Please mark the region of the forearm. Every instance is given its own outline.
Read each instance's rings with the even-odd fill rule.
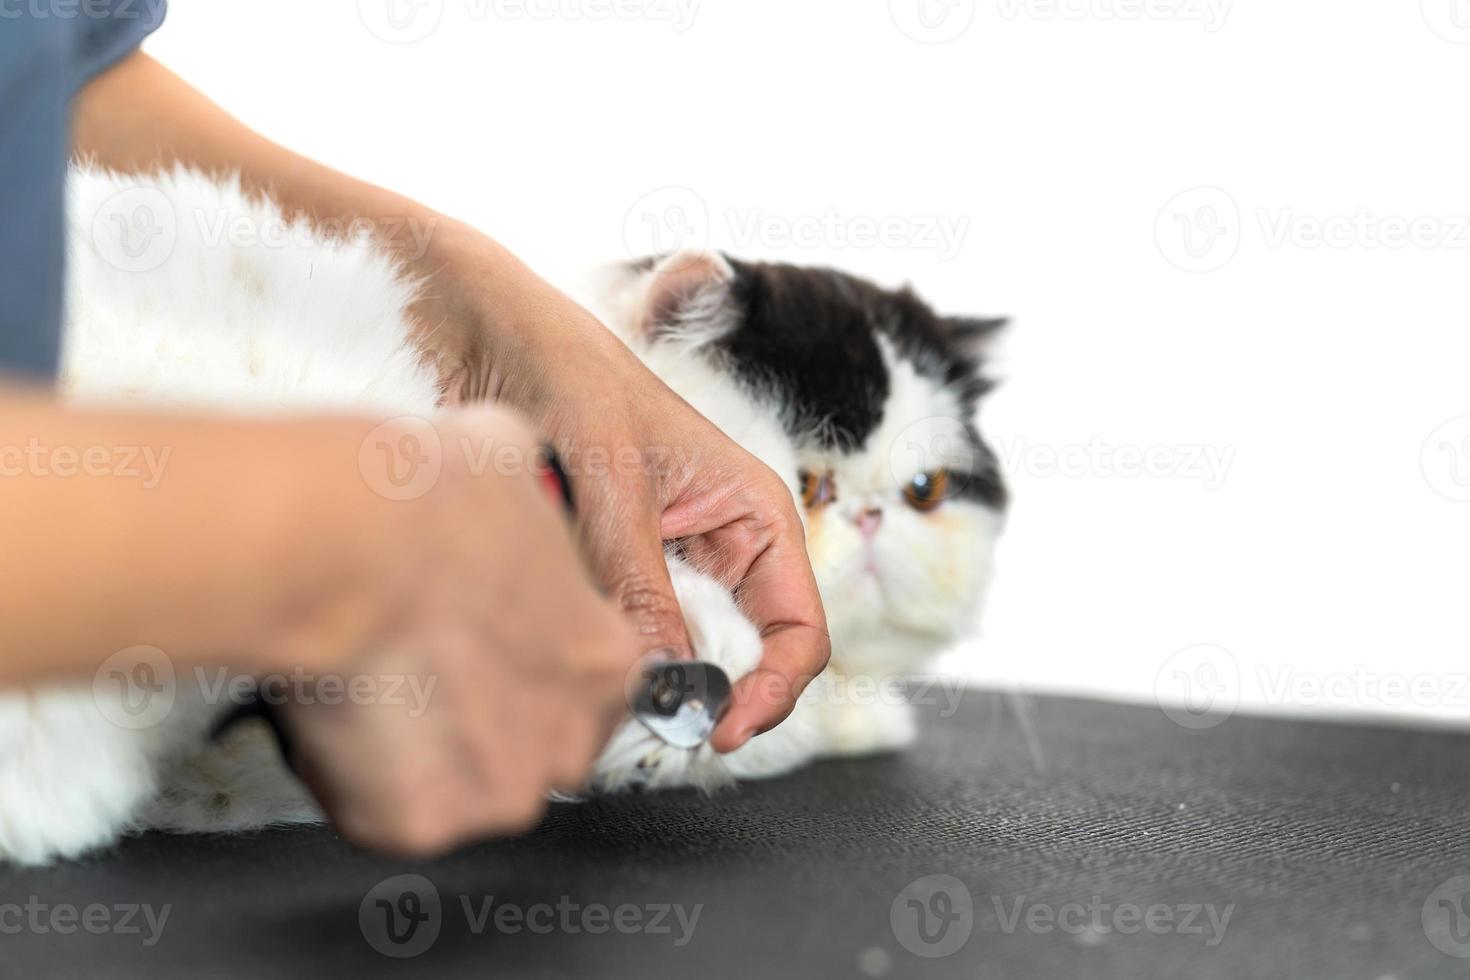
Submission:
[[[293,216],[337,224],[360,220],[371,222],[386,244],[410,259],[423,250],[423,237],[450,223],[448,219],[407,198],[340,173],[274,143],[249,129],[160,63],[139,51],[89,83],[77,97],[74,116],[74,146],[77,153],[118,171],[141,172],[179,161],[210,172],[239,173],[248,190],[267,192]]]
[[[238,173],[247,190],[267,194],[293,218],[306,220],[319,227],[343,230],[353,227],[371,229],[379,245],[395,253],[411,273],[430,280],[471,264],[482,279],[503,276],[519,281],[530,273],[486,236],[409,198],[339,172],[277,144],[248,128],[160,63],[140,51],[90,82],[75,99],[74,148],[77,154],[122,172],[145,172],[180,162],[207,172]],[[443,292],[430,287],[415,315],[436,354],[445,360],[444,374],[454,373],[453,361],[471,356],[481,339],[471,336],[467,319],[446,308]]]
[[[573,343],[612,363],[630,356],[598,323],[489,236],[408,198],[341,173],[276,144],[248,128],[158,62],[139,52],[92,81],[76,99],[75,151],[119,171],[140,172],[179,161],[209,171],[238,172],[247,188],[269,194],[292,215],[338,228],[365,221],[381,245],[395,252],[408,269],[429,282],[413,312],[420,342],[436,360],[450,400],[464,402],[499,396],[533,414],[544,395],[536,385],[543,363]]]
[[[140,645],[155,646],[183,662],[227,662],[246,669],[281,669],[290,661],[316,667],[341,655],[351,627],[328,638],[293,634],[293,610],[342,607],[344,622],[373,612],[349,609],[363,576],[381,574],[385,503],[371,493],[358,468],[358,450],[370,424],[345,419],[288,422],[204,420],[158,415],[68,411],[45,393],[0,393],[0,684],[87,674],[114,651]]]

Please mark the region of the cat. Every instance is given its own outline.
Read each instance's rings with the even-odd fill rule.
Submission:
[[[672,748],[631,718],[616,731],[595,765],[590,791],[717,785],[788,773],[821,756],[865,754],[901,748],[914,738],[914,721],[898,682],[975,624],[1006,512],[1007,491],[994,454],[978,434],[976,406],[992,385],[981,371],[1002,321],[940,317],[908,289],[888,290],[838,271],[742,261],[712,251],[689,251],[609,267],[572,292],[672,389],[785,479],[803,512],[810,554],[829,619],[834,656],[786,722],[731,754]],[[60,392],[74,404],[126,404],[250,413],[349,411],[381,417],[432,417],[442,401],[437,379],[411,340],[410,307],[421,284],[405,277],[390,258],[363,241],[330,239],[284,219],[274,204],[243,192],[237,179],[217,179],[180,168],[143,177],[115,175],[81,164],[69,177],[67,324]],[[139,722],[102,671],[93,686],[0,693],[0,860],[31,864],[78,856],[138,830],[229,831],[323,819],[303,787],[288,773],[263,725],[243,725],[213,743],[209,732],[234,706],[202,672],[179,677],[164,716]],[[673,548],[669,570],[697,655],[737,678],[756,666],[760,636],[732,595]],[[219,234],[238,227],[283,231],[275,236]]]

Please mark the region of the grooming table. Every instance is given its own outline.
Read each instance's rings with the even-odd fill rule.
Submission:
[[[1028,739],[1006,699],[973,690],[950,718],[928,717],[921,744],[903,756],[824,763],[797,775],[707,797],[690,792],[629,796],[555,807],[540,830],[522,839],[483,844],[436,862],[406,863],[359,854],[324,829],[301,829],[230,838],[144,836],[87,862],[39,870],[0,870],[0,976],[155,980],[270,977],[599,978],[1078,978],[1417,978],[1470,976],[1470,902],[1470,784],[1470,741],[1461,735],[1235,717],[1208,731],[1179,728],[1156,708],[1045,698],[1030,701],[1034,737]],[[170,910],[154,936],[141,910],[119,931],[127,906]],[[55,932],[49,914],[67,906],[76,909],[75,932]]]

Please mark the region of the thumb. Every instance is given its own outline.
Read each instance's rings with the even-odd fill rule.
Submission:
[[[651,499],[626,501],[597,513],[586,513],[581,532],[594,575],[609,596],[632,622],[642,651],[669,650],[669,658],[693,658],[692,646],[670,577],[660,532],[660,515],[654,511]]]

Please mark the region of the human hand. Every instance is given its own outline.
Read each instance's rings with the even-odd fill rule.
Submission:
[[[688,655],[690,644],[665,566],[662,542],[679,538],[693,558],[739,594],[743,608],[762,632],[765,650],[759,667],[736,686],[731,708],[711,740],[719,751],[731,751],[787,717],[803,687],[823,669],[831,652],[824,614],[805,546],[804,531],[789,490],[775,473],[733,442],[659,380],[597,320],[488,239],[473,232],[441,229],[436,258],[443,268],[423,316],[431,322],[455,325],[438,331],[440,362],[452,401],[499,399],[526,413],[553,442],[572,472],[579,508],[579,535],[596,576],[637,627],[642,650],[669,649]]]
[[[639,653],[630,628],[614,606],[598,595],[583,570],[563,519],[524,466],[512,473],[471,474],[468,453],[444,452],[442,472],[432,489],[416,501],[390,501],[380,516],[389,533],[384,569],[368,568],[339,601],[320,603],[291,621],[275,643],[278,649],[348,643],[358,655],[345,658],[343,671],[375,681],[413,677],[428,695],[417,703],[401,699],[288,705],[281,712],[296,769],[340,830],[356,843],[415,856],[435,853],[463,840],[528,828],[542,814],[548,789],[579,789],[608,735],[626,712],[624,686]],[[436,426],[443,445],[514,447],[528,463],[538,450],[527,429],[506,412],[482,409],[446,415]]]

